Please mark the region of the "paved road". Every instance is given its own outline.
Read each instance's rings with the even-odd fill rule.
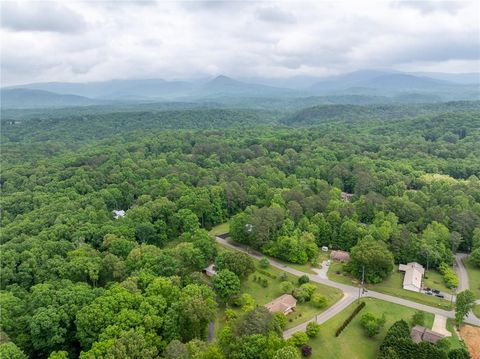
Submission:
[[[464,258],[468,256],[468,254],[464,253],[456,253],[455,257],[455,261],[456,265],[455,268],[458,276],[459,282],[458,288],[457,289],[457,293],[463,291],[470,288],[469,287],[468,273],[464,265],[463,260]]]
[[[318,274],[311,274],[289,267],[274,260],[270,259],[270,264],[273,266],[296,276],[307,275],[312,282],[324,284],[342,290],[346,299],[338,306],[334,305],[323,313],[319,315],[321,323],[343,310],[348,304],[344,305],[346,301],[358,298],[359,289],[356,287],[335,282],[325,277],[322,273]],[[455,318],[455,312],[441,309],[421,304],[393,296],[369,290],[362,296],[370,297],[402,305],[434,314],[444,316],[448,318]],[[215,236],[217,242],[229,248],[244,252],[248,254],[253,258],[260,259],[262,255],[245,249],[241,247],[233,245],[224,239]],[[463,321],[466,323],[480,326],[480,319],[471,314]],[[303,330],[303,324],[298,326],[287,331],[290,335],[296,331]],[[324,317],[321,315],[328,312],[328,314]]]

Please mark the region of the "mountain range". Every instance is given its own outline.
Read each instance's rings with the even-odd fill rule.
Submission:
[[[309,77],[296,78],[291,81],[261,78],[240,81],[223,75],[208,80],[170,81],[159,79],[114,80],[98,82],[72,83],[62,82],[35,83],[17,86],[3,87],[1,91],[1,108],[22,108],[65,107],[120,104],[134,104],[158,102],[189,102],[240,105],[244,101],[263,104],[278,101],[291,101],[295,99],[315,103],[367,103],[406,102],[434,102],[454,100],[480,100],[480,74],[407,73],[390,71],[364,70],[320,79]]]

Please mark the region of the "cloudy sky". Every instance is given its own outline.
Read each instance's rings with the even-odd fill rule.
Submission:
[[[93,81],[117,78],[154,78],[177,79],[197,78],[222,74],[234,77],[270,77],[281,78],[303,75],[322,76],[367,68],[415,71],[467,72],[480,71],[480,1],[364,1],[320,1],[310,2],[288,1],[252,1],[234,2],[178,1],[174,2],[136,1],[1,1],[1,55],[2,85],[44,81]]]

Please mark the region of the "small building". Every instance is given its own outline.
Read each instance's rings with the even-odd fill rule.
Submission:
[[[349,202],[354,196],[354,194],[349,193],[345,192],[341,192],[341,199],[346,202]]]
[[[115,219],[117,219],[121,218],[125,216],[125,211],[123,210],[113,210],[114,215]]]
[[[350,257],[348,252],[339,250],[335,250],[331,252],[330,257],[332,259],[336,261],[342,262],[346,262],[350,260]]]
[[[275,299],[269,303],[264,306],[272,313],[279,312],[284,313],[282,314],[287,315],[290,313],[295,310],[296,305],[297,301],[291,294],[283,294],[283,295]]]
[[[329,248],[326,246],[322,246],[321,249],[323,252],[328,252]]]
[[[202,270],[203,273],[210,277],[214,277],[212,276],[216,275],[215,265],[214,264],[210,264],[210,265]]]
[[[422,287],[422,280],[424,273],[424,269],[422,265],[416,262],[409,262],[411,263],[403,264],[399,264],[399,271],[403,271],[405,272],[403,284],[403,288],[411,291],[420,292]]]
[[[445,337],[442,333],[435,332],[422,326],[414,326],[411,330],[411,338],[414,342],[418,344],[422,341],[425,341],[434,344]]]

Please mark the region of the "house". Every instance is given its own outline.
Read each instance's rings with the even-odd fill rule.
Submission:
[[[210,264],[210,265],[202,270],[203,273],[210,277],[214,277],[212,276],[216,275],[215,265],[214,264]]]
[[[297,301],[291,294],[283,294],[283,295],[275,299],[269,303],[264,306],[272,313],[279,312],[284,313],[282,314],[287,315],[290,313],[295,310],[296,305]]]
[[[117,219],[121,218],[125,216],[125,211],[123,210],[113,210],[114,215],[115,219]]]
[[[436,332],[433,331],[424,327],[420,326],[416,325],[418,326],[414,326],[411,330],[411,338],[414,342],[418,344],[422,341],[425,341],[434,344],[440,340],[445,337],[443,334]]]
[[[399,264],[399,271],[403,271],[405,272],[403,284],[403,288],[411,291],[420,292],[422,287],[422,280],[424,273],[424,269],[422,265],[415,262],[411,262],[406,264]]]
[[[346,202],[348,202],[353,198],[354,194],[352,194],[345,192],[341,192],[341,199]]]
[[[330,255],[331,259],[341,262],[346,262],[350,260],[349,253],[345,251],[337,250],[333,250]]]

